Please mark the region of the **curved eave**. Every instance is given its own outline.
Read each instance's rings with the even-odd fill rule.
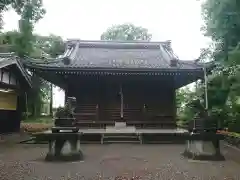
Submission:
[[[97,71],[120,71],[137,72],[161,72],[159,71],[168,72],[181,72],[192,71],[190,72],[199,71],[203,71],[203,67],[195,68],[184,69],[178,68],[140,68],[115,68],[97,67],[50,67],[30,64],[26,64],[26,67],[32,69],[48,71],[88,71],[92,72]]]
[[[32,64],[39,65],[43,64],[43,63],[47,65],[47,64],[51,64],[61,62],[64,58],[64,56],[57,58],[49,58],[37,59],[26,56],[20,60],[25,64]]]
[[[29,87],[32,88],[32,83],[28,74],[24,68],[21,62],[20,63],[18,59],[16,62],[16,63],[19,69],[27,82]]]
[[[176,83],[174,87],[176,89],[191,83],[199,79],[203,79],[204,75],[204,73],[203,68],[192,69],[164,68],[108,68],[65,68],[59,67],[33,66],[28,66],[28,67],[31,71],[35,72],[44,78],[52,83],[61,87],[61,83],[65,83],[69,80],[64,79],[73,76],[109,76],[120,76],[124,77],[128,76],[151,77],[155,79],[168,77],[172,76],[175,82]],[[58,78],[57,77],[61,79],[66,82],[56,82]]]

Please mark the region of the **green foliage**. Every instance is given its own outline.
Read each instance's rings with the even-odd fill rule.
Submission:
[[[191,120],[192,120],[195,114],[196,113],[192,104],[194,101],[195,100],[199,99],[200,96],[196,90],[190,90],[190,89],[186,87],[187,88],[182,88],[178,90],[177,89],[176,95],[177,105],[178,109],[177,114],[179,120],[179,124],[181,125],[185,125],[186,124]]]
[[[33,58],[41,59],[43,57],[55,57],[63,53],[64,51],[64,44],[63,40],[59,37],[54,35],[47,36],[33,35],[31,42],[26,44],[31,44],[32,48],[31,52],[30,50],[28,57],[29,56]],[[42,103],[51,99],[50,93],[50,83],[49,83],[38,77],[33,75],[31,78],[33,84],[33,88],[32,89],[28,94],[28,102],[29,106],[28,109],[31,113],[31,115],[35,116],[39,116],[40,114],[40,110]],[[21,33],[17,31],[9,31],[11,32],[1,33],[0,36],[0,44],[2,48],[0,48],[0,52],[15,52],[19,54],[18,43],[19,37],[21,37]],[[25,50],[21,48],[23,55],[26,55]],[[8,46],[7,50],[3,50],[4,46]]]
[[[59,55],[63,54],[64,50],[65,50],[64,43],[61,37],[53,35],[47,36],[42,36],[35,34],[34,34],[32,38],[30,44],[31,42],[32,49],[28,55],[29,56],[34,58],[51,57],[56,57]],[[21,39],[21,33],[17,31],[9,31],[4,33],[0,33],[0,45],[1,47],[0,52],[2,52],[5,50],[1,50],[5,47],[9,48],[8,49],[8,52],[14,52],[19,53],[19,44],[18,40]],[[22,55],[26,55],[25,53]]]
[[[65,49],[64,43],[62,38],[59,36],[52,35],[48,36],[43,36],[35,35],[35,41],[34,46],[36,49],[40,49],[44,55],[51,57],[56,57],[64,53]]]
[[[55,114],[55,117],[58,118],[71,118],[72,116],[72,114],[71,109],[70,109],[65,106],[66,107],[61,107],[57,108],[57,110]]]
[[[33,0],[29,1],[21,0],[4,0],[0,5],[0,13],[2,13],[7,10],[8,10],[9,7],[12,7],[20,16],[21,17],[19,21],[19,28],[20,32],[14,38],[15,51],[19,56],[23,57],[24,55],[28,55],[28,57],[33,50],[33,46],[32,41],[34,38],[32,34],[34,25],[37,22],[43,17],[45,13],[45,9],[42,6],[42,0]],[[3,23],[1,18],[1,24]]]
[[[4,23],[3,20],[3,16],[0,12],[0,33],[3,28]]]
[[[0,33],[0,52],[14,52],[23,58],[26,56],[39,59],[43,57],[56,57],[64,51],[63,41],[60,37],[52,35],[48,37],[33,34],[33,29],[35,24],[44,16],[45,12],[44,8],[42,6],[42,0],[32,0],[28,1],[24,0],[4,0],[0,5],[0,15],[11,7],[20,15],[19,27],[19,31],[15,31],[3,33]],[[32,80],[33,88],[27,93],[28,105],[28,109],[31,113],[31,115],[36,117],[40,116],[40,112],[42,103],[50,98],[50,84],[37,76],[33,73],[31,78]],[[0,21],[0,28],[3,23],[4,22]]]
[[[228,127],[230,131],[240,132],[240,102],[239,104],[240,96],[240,50],[239,46],[240,38],[240,4],[238,1],[224,0],[207,0],[203,3],[202,12],[205,24],[202,28],[206,36],[210,37],[213,41],[212,46],[202,51],[201,58],[203,59],[212,58],[217,66],[208,77],[209,81],[208,86],[209,114],[211,118],[216,120],[223,126]],[[204,88],[203,86],[198,89],[204,94]],[[191,109],[186,107],[183,111],[191,111]],[[188,114],[187,119],[192,118]],[[191,93],[187,92],[189,98]],[[185,99],[182,103],[186,101]]]
[[[24,119],[24,123],[38,123],[49,124],[53,124],[53,118],[48,116],[43,116],[36,118],[32,118]]]
[[[0,4],[0,13],[1,13],[9,9],[9,7],[11,7],[21,16],[25,19],[30,17],[30,20],[34,22],[34,23],[41,19],[44,15],[46,11],[45,10],[43,7],[43,1],[41,0],[2,0]]]
[[[132,24],[121,24],[123,25],[119,25],[113,26],[107,29],[108,30],[101,35],[101,40],[138,40],[143,40],[150,41],[152,37],[152,35],[147,32],[149,31],[145,28],[139,27]]]
[[[219,41],[223,42],[227,37],[228,43],[229,48],[231,45],[232,47],[236,46],[238,42],[240,37],[239,33],[240,27],[240,3],[237,2],[239,1],[225,0],[208,0],[203,4],[202,11],[203,17],[205,21],[205,25],[203,29],[205,30],[205,34],[211,37],[215,42]]]

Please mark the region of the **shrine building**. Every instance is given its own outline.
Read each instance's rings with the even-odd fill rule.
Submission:
[[[22,118],[22,113],[24,112],[26,105],[26,92],[32,87],[29,75],[28,75],[20,61],[19,57],[18,57],[11,53],[0,53],[0,134],[2,134],[14,132],[18,132],[20,129],[20,122]]]
[[[65,90],[66,97],[75,97],[77,101],[77,107],[75,110],[75,117],[79,126],[83,128],[87,128],[91,127],[98,128],[112,125],[116,122],[126,122],[127,125],[133,125],[138,128],[176,128],[176,91],[177,89],[204,77],[204,65],[196,61],[180,60],[173,52],[170,41],[162,42],[128,41],[97,41],[69,40],[66,44],[66,49],[64,54],[60,57],[53,59],[38,60],[29,58],[24,62],[27,68],[41,77]]]

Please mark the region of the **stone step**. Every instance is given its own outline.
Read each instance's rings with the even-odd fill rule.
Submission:
[[[140,143],[140,141],[139,136],[131,134],[127,135],[121,134],[115,133],[117,134],[105,135],[103,137],[103,143],[107,142],[110,143],[108,142],[115,143]]]
[[[126,144],[124,143],[128,144],[126,143],[136,144],[140,144],[140,141],[116,141],[113,140],[109,141],[105,141],[103,142],[104,144],[109,143],[121,143]]]
[[[138,139],[138,136],[133,136],[121,135],[117,135],[113,136],[115,135],[107,136],[109,135],[104,135],[104,138],[134,138]]]
[[[151,144],[179,144],[177,143],[181,144],[184,144],[184,142],[177,142],[173,140],[172,141],[168,140],[170,141],[159,140],[155,140],[157,141],[148,141],[144,143]]]

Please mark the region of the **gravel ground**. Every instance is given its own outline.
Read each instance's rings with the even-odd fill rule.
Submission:
[[[47,151],[47,145],[16,145],[9,147],[0,147],[0,180],[61,180],[65,179],[70,180],[76,179],[80,180],[87,179],[91,180],[116,179],[132,179],[153,180],[157,179],[162,180],[173,180],[171,179],[181,180],[188,179],[219,180],[226,179],[224,180],[240,179],[240,164],[237,164],[229,160],[222,162],[209,162],[189,161],[186,159],[181,158],[180,154],[184,149],[184,145],[149,145],[119,144],[114,144],[110,145],[82,145],[82,149],[85,156],[84,161],[80,162],[75,162],[49,163],[42,161]]]

